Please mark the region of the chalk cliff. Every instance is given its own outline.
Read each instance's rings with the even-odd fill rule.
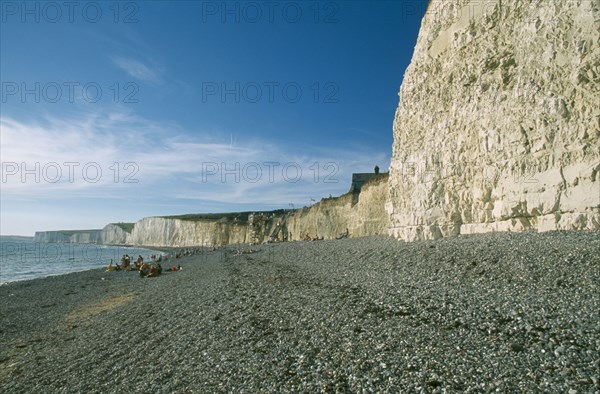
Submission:
[[[189,220],[175,218],[149,217],[136,222],[131,233],[126,239],[129,244],[152,246],[206,246],[245,243],[261,243],[267,241],[299,240],[307,234],[313,237],[318,236],[327,239],[333,239],[348,229],[351,236],[378,235],[387,233],[388,218],[384,208],[387,195],[388,174],[382,174],[363,185],[360,193],[349,193],[339,197],[324,199],[310,207],[291,211],[269,212],[258,212],[236,221],[229,218]]]
[[[113,223],[107,225],[102,229],[101,234],[101,240],[99,243],[105,244],[118,245],[124,245],[129,243],[130,231],[129,233],[126,229],[133,227],[133,224],[126,223],[111,224]]]
[[[599,38],[600,2],[588,0],[575,1],[555,0],[531,1],[509,0],[431,0],[422,24],[414,54],[399,92],[400,100],[394,123],[394,143],[386,208],[390,220],[389,235],[406,240],[433,239],[452,235],[499,231],[578,229],[600,229],[600,105],[600,47]]]
[[[66,230],[62,231],[40,231],[35,233],[34,238],[34,242],[51,243],[102,243],[102,230]]]
[[[35,242],[70,242],[120,245],[124,244],[161,247],[207,246],[246,243],[259,243],[270,241],[299,240],[306,235],[333,239],[348,229],[351,236],[380,235],[387,233],[388,218],[384,208],[387,195],[388,174],[380,174],[365,183],[359,192],[349,193],[339,197],[323,199],[312,206],[298,210],[232,214],[183,215],[179,217],[147,217],[135,223],[123,223],[109,224],[100,230],[36,232]]]
[[[387,196],[388,182],[388,174],[382,174],[366,182],[362,187],[360,193],[349,193],[336,198],[324,199],[310,207],[294,211],[285,218],[284,224],[287,231],[292,233],[292,240],[298,240],[307,234],[313,238],[317,235],[326,239],[333,239],[348,229],[351,236],[383,235],[387,234],[388,221],[385,206]]]
[[[133,223],[120,223],[116,224],[108,224],[103,229],[85,230],[70,230],[48,231],[39,231],[34,234],[34,242],[51,243],[90,243],[105,244],[122,245],[128,243],[129,233],[125,229],[133,227]]]
[[[34,237],[34,242],[47,243],[66,243],[70,242],[69,236],[65,234],[60,231],[36,231]]]
[[[431,0],[423,21],[411,63],[406,72],[399,94],[400,100],[394,121],[394,140],[390,173],[367,182],[360,192],[322,200],[311,207],[288,212],[247,214],[242,218],[145,218],[131,226],[109,225],[100,231],[35,233],[37,242],[89,242],[162,246],[214,245],[300,239],[307,235],[332,239],[348,229],[352,237],[387,233],[405,240],[435,239],[447,236],[495,231],[594,230],[600,230],[600,75],[600,2],[590,0]]]
[[[157,217],[147,217],[135,223],[132,233],[128,239],[128,243],[137,245],[156,246],[171,246],[175,247],[186,246],[203,246],[220,245],[250,242],[248,225],[241,223],[232,223],[227,221],[211,220],[196,221]]]

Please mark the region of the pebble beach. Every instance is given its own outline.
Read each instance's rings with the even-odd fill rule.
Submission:
[[[163,263],[164,273],[156,278],[141,278],[136,272],[95,270],[0,285],[0,393],[54,392],[117,393],[372,393],[479,393],[484,392],[537,393],[599,393],[600,348],[600,234],[596,232],[528,232],[464,236],[433,241],[406,243],[386,237],[351,238],[338,240],[231,246]],[[171,265],[181,265],[181,271],[166,272]]]

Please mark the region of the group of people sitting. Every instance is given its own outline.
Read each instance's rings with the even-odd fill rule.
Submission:
[[[316,235],[315,237],[311,237],[309,233],[305,233],[307,234],[302,238],[305,241],[317,241],[324,240],[324,236],[320,236]]]
[[[145,263],[143,258],[140,254],[137,259],[131,267],[131,258],[128,254],[124,254],[121,260],[121,264],[119,265],[113,266],[112,258],[110,264],[107,268],[108,271],[117,271],[121,270],[134,271],[139,271],[141,277],[156,277],[160,275],[163,270],[160,262],[162,259],[161,255],[157,260],[155,256],[152,256],[153,264]],[[167,271],[177,271],[181,269],[181,265],[172,267]]]
[[[127,254],[124,254],[121,260],[121,262],[120,269],[129,270],[139,270],[144,263],[143,256],[139,255],[137,260],[134,263],[133,267],[130,268],[131,261],[131,257]]]
[[[160,263],[156,263],[151,265],[142,261],[142,263],[139,268],[140,276],[141,277],[155,277],[159,276],[162,272],[162,267]]]
[[[309,233],[306,233],[304,237],[302,237],[302,240],[307,241],[317,241],[324,240],[323,236],[316,235],[315,237],[311,237]],[[340,233],[336,238],[337,239],[349,238],[350,236],[349,230],[347,227],[344,232]]]
[[[143,264],[143,259],[141,255],[139,255],[138,259],[139,260],[134,263],[135,268],[131,267],[130,266],[131,262],[131,258],[128,254],[124,254],[121,260],[121,263],[116,265],[117,266],[113,266],[113,262],[112,258],[110,264],[107,268],[107,270],[111,271],[128,270],[133,270],[138,269],[140,259]]]
[[[160,275],[163,271],[161,264],[157,262],[153,264],[144,263],[140,266],[139,271],[141,277],[156,277]],[[173,266],[166,271],[168,272],[170,271],[175,272],[182,269],[180,264],[177,266]]]

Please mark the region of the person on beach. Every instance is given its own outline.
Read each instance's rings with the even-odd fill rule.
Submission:
[[[130,256],[127,254],[126,254],[124,259],[124,263],[122,268],[127,269],[128,269],[131,261]]]
[[[155,277],[159,276],[162,272],[162,268],[161,264],[157,263],[158,264],[152,264],[151,269],[150,267],[150,272],[148,275],[148,277]]]
[[[143,263],[141,267],[140,268],[140,277],[155,277],[159,276],[162,272],[162,267],[160,263],[153,264],[151,265],[147,263]]]
[[[145,277],[149,275],[151,266],[147,263],[143,263],[139,270],[140,276],[141,277]]]
[[[139,255],[137,260],[134,264],[135,268],[139,270],[139,269],[143,264],[143,257],[140,255]]]

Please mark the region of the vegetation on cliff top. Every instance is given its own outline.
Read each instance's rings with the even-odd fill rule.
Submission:
[[[128,233],[131,233],[135,224],[136,223],[124,223],[120,222],[118,223],[114,223],[112,224],[119,227],[123,230]]]
[[[363,184],[363,187],[373,185],[381,183],[379,182],[387,181],[389,177],[389,172],[385,172],[377,174]]]
[[[254,212],[250,211],[242,212],[216,213],[187,214],[171,216],[162,216],[162,218],[171,219],[176,219],[188,221],[209,221],[234,222],[247,223],[250,215],[252,214],[273,215],[283,215],[291,210],[280,209],[279,210],[267,211],[258,211]]]
[[[90,229],[86,230],[61,230],[57,232],[59,233],[69,237],[75,234],[86,233],[96,232],[100,232],[102,230],[100,229]]]

